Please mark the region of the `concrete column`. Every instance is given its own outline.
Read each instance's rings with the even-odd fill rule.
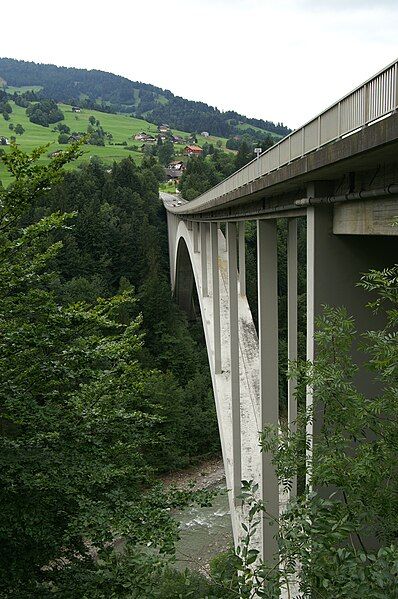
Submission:
[[[193,222],[193,242],[194,252],[197,253],[199,252],[199,223],[197,222]]]
[[[258,293],[258,321],[260,368],[260,420],[262,430],[267,423],[278,427],[278,306],[277,279],[277,237],[276,220],[257,220],[257,227]],[[270,520],[264,517],[262,524],[262,545],[263,559],[269,562],[276,560],[277,543],[274,537],[278,533],[276,521],[279,516],[279,498],[278,481],[271,460],[271,454],[267,452],[262,452],[262,467],[261,494],[274,525],[269,527]]]
[[[240,493],[241,489],[241,432],[240,409],[240,384],[239,361],[238,309],[238,296],[237,255],[237,230],[236,223],[232,222],[226,223],[227,243],[228,265],[228,286],[229,308],[230,342],[230,375],[232,418],[232,448],[233,470],[233,495],[235,504],[239,503],[237,497]]]
[[[381,317],[372,314],[366,306],[372,296],[357,285],[361,276],[372,268],[379,269],[392,265],[397,256],[396,237],[360,235],[333,235],[333,207],[318,205],[307,208],[307,359],[313,361],[317,350],[314,338],[315,320],[323,311],[322,305],[337,307],[345,306],[349,315],[355,317],[355,329],[360,333],[383,325]],[[354,345],[352,354],[359,367],[359,372],[355,380],[359,390],[368,396],[378,392],[378,387],[369,371],[361,367],[366,356]],[[319,415],[315,414],[314,424],[308,427],[307,433],[316,441],[316,435],[322,424]],[[310,478],[312,446],[307,455],[308,481]],[[307,405],[312,406],[312,396],[309,388],[307,396]]]
[[[287,262],[287,279],[288,301],[288,361],[297,361],[297,219],[291,218],[288,222]],[[288,379],[288,421],[290,432],[296,432],[297,406],[297,402],[295,397],[296,383],[295,379]],[[297,495],[297,476],[292,481],[291,498]]]
[[[238,244],[239,248],[239,287],[241,296],[246,296],[246,275],[245,252],[245,221],[241,221],[238,223],[239,231],[239,240]]]
[[[210,226],[211,254],[212,276],[212,290],[213,312],[213,323],[214,345],[214,361],[215,373],[218,374],[222,372],[221,353],[221,339],[220,316],[220,299],[219,278],[218,255],[218,228],[217,223],[211,221]]]
[[[206,235],[207,223],[201,221],[200,226],[200,242],[201,264],[201,271],[202,293],[203,297],[208,297],[208,287],[207,264],[207,242]]]

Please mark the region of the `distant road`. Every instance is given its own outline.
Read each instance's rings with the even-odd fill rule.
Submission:
[[[181,198],[179,194],[171,194],[164,192],[159,192],[160,198],[162,200],[166,207],[169,206],[176,207],[187,203],[187,201]]]

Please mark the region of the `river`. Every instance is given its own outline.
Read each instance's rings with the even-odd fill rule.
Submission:
[[[163,479],[166,484],[175,484],[179,486],[184,486],[192,481],[196,482],[196,488],[215,488],[220,489],[220,493],[213,499],[211,507],[193,506],[177,512],[175,517],[180,523],[180,540],[176,547],[177,567],[183,569],[187,567],[205,572],[210,561],[214,556],[230,547],[233,541],[228,499],[226,491],[223,464],[221,459],[214,459],[205,462],[196,467],[186,471],[175,473]]]

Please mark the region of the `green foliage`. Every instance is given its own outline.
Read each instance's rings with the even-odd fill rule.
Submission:
[[[25,130],[21,124],[17,124],[15,127],[15,133],[18,135],[22,135],[25,131]]]
[[[179,528],[169,512],[194,500],[208,504],[208,495],[153,486],[152,470],[147,455],[156,455],[155,447],[162,443],[162,427],[165,417],[162,407],[173,394],[173,379],[145,363],[141,317],[137,310],[137,298],[131,286],[124,282],[121,290],[107,299],[88,297],[89,303],[81,301],[82,291],[75,280],[74,292],[78,301],[66,303],[71,289],[59,287],[60,274],[57,270],[65,237],[78,225],[78,214],[43,209],[52,190],[57,195],[62,188],[61,166],[79,154],[78,146],[58,155],[47,167],[36,161],[47,148],[42,148],[29,157],[14,146],[2,159],[15,177],[14,184],[0,191],[0,373],[2,384],[0,391],[0,500],[2,507],[0,515],[0,597],[16,599],[57,595],[70,598],[140,596],[131,593],[137,583],[131,566],[138,563],[149,579],[155,563],[160,564],[159,554],[173,554]],[[127,165],[126,169],[115,167],[115,177],[139,184],[139,175]],[[41,194],[41,214],[31,220],[28,213],[38,206],[37,194]],[[156,556],[141,551],[142,546],[152,546]],[[116,551],[116,539],[122,539],[123,550]],[[97,166],[99,178],[106,174]]]
[[[55,101],[50,99],[44,99],[36,103],[31,104],[27,107],[26,112],[29,118],[30,122],[38,124],[47,127],[52,123],[55,123],[59,121],[64,119],[64,115],[57,105]]]
[[[157,153],[159,161],[163,166],[167,166],[171,161],[174,155],[174,147],[172,142],[168,140],[165,141],[165,142],[158,147]]]

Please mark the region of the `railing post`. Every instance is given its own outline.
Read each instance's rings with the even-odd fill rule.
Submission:
[[[394,73],[395,79],[395,108],[397,111],[398,107],[398,61],[395,65]]]
[[[220,302],[219,279],[218,254],[218,224],[215,222],[211,222],[210,225],[211,253],[212,275],[212,290],[213,312],[213,323],[214,345],[214,363],[215,373],[218,374],[222,372],[221,353],[221,338],[220,315]]]
[[[363,126],[367,126],[366,125],[369,119],[369,84],[365,84],[364,87],[364,111],[363,120],[364,118]]]
[[[318,116],[317,123],[317,148],[319,149],[321,145],[321,116]]]
[[[288,361],[297,361],[297,219],[288,219],[287,269],[288,308]],[[297,408],[297,401],[295,396],[296,386],[296,379],[288,378],[288,423],[290,432],[296,433]],[[297,496],[297,476],[292,480],[291,497]]]
[[[200,226],[200,241],[201,249],[200,247],[201,259],[201,264],[202,286],[202,297],[208,297],[208,287],[207,264],[207,252],[206,233],[207,223],[201,221]]]
[[[246,271],[245,248],[245,221],[239,221],[238,225],[239,229],[239,240],[238,244],[239,248],[239,287],[241,296],[246,296]]]
[[[228,221],[226,225],[227,241],[228,267],[228,286],[229,308],[230,342],[230,374],[231,396],[232,436],[233,482],[233,495],[235,504],[239,504],[238,496],[241,490],[241,432],[240,409],[240,383],[239,360],[238,310],[237,262],[237,232],[236,223]]]
[[[258,321],[260,368],[260,421],[262,430],[268,423],[278,428],[278,311],[277,274],[277,235],[276,220],[257,220],[258,300]],[[262,498],[266,505],[267,512],[271,515],[272,521],[264,515],[262,523],[262,545],[263,559],[269,562],[275,561],[277,552],[277,541],[275,537],[278,531],[275,526],[271,527],[268,523],[277,521],[279,516],[279,496],[278,481],[272,462],[270,452],[261,452],[261,492]]]

